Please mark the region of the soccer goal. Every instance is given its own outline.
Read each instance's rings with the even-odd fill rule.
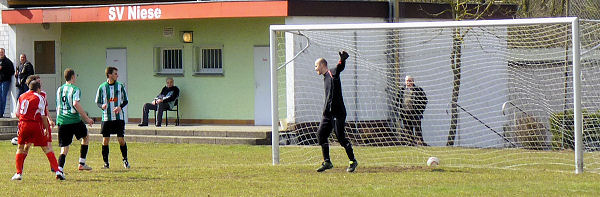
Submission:
[[[337,51],[344,50],[351,55],[341,76],[344,101],[347,112],[345,132],[355,148],[356,157],[362,166],[424,166],[429,157],[439,157],[441,166],[481,168],[518,169],[539,169],[552,171],[599,172],[600,164],[591,161],[598,160],[600,147],[600,49],[600,23],[596,21],[581,21],[576,18],[543,18],[531,19],[358,24],[306,25],[272,25],[270,30],[273,132],[273,164],[318,165],[322,159],[316,133],[321,119],[324,101],[323,76],[316,75],[314,61],[323,56],[332,68],[339,59]],[[407,76],[412,76],[416,85],[425,91],[427,102],[421,121],[423,143],[417,143],[420,135],[405,122],[410,109],[408,102],[415,97],[400,94]],[[329,140],[332,145],[332,162],[344,165],[347,161],[342,147],[335,145],[336,138],[332,136]],[[583,156],[590,161],[583,165]]]

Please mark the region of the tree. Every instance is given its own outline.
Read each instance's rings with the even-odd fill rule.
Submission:
[[[472,28],[462,28],[458,27],[453,30],[452,39],[453,37],[453,42],[450,63],[453,74],[453,86],[451,100],[451,116],[449,134],[448,132],[447,146],[454,146],[457,131],[458,119],[458,100],[460,92],[462,57],[462,51],[465,37]],[[458,21],[463,20],[475,20],[482,19],[493,14],[498,10],[492,9],[495,1],[491,0],[482,0],[478,1],[466,0],[444,0],[444,2],[450,5],[450,9],[443,12],[451,12],[453,19]]]

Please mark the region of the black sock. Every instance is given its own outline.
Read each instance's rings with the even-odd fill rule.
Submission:
[[[85,159],[87,156],[88,149],[88,145],[81,145],[80,154],[80,158]],[[83,165],[86,163],[84,162],[80,162],[81,165]]]
[[[322,152],[324,160],[325,161],[330,161],[329,146],[329,144],[325,143],[327,144],[323,144],[321,145],[322,149]]]
[[[120,146],[120,149],[124,160],[127,160],[127,144],[125,143],[124,145]]]
[[[105,163],[108,163],[109,151],[109,146],[107,145],[103,145],[102,148],[102,153],[103,159]]]
[[[355,158],[353,151],[352,145],[350,144],[349,144],[345,147],[344,147],[349,159],[349,160],[354,161],[356,161]]]
[[[66,155],[64,154],[60,154],[58,162],[60,168],[64,168],[66,157]]]

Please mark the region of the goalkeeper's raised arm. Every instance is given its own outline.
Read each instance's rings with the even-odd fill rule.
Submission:
[[[337,66],[336,67],[337,73],[338,73],[342,72],[345,68],[345,64],[347,59],[348,59],[349,55],[346,51],[343,51],[339,52],[340,59]]]

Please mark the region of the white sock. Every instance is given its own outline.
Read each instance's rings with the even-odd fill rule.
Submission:
[[[79,162],[81,165],[81,163],[85,164],[86,160],[85,158],[79,158]]]

